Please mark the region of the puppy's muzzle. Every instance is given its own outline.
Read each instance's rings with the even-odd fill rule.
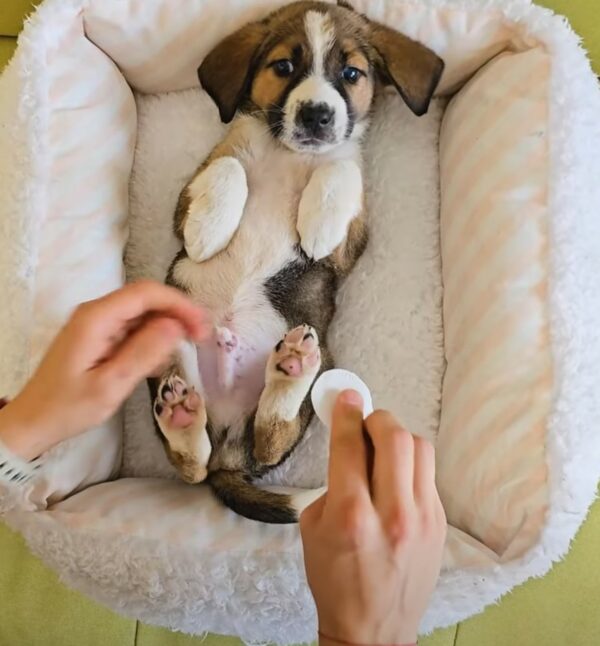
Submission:
[[[331,136],[333,129],[335,117],[335,112],[328,104],[322,103],[306,102],[301,105],[296,115],[296,123],[306,138],[321,141],[328,140]]]

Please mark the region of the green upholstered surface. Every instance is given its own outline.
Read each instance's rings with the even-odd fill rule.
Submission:
[[[11,57],[16,45],[16,38],[10,37],[0,36],[0,68],[1,70]]]
[[[35,1],[29,0],[4,0],[0,5],[0,36],[17,36],[21,29],[25,17],[30,13],[40,0]]]
[[[21,537],[9,530],[4,524],[0,523],[0,646],[123,646],[135,643],[136,622],[124,619],[91,601],[86,597],[67,588],[58,582],[56,575],[30,554]]]
[[[0,646],[201,646],[234,646],[240,642],[232,638],[209,636],[204,640],[153,627],[123,618],[63,586],[54,574],[29,553],[21,538],[0,523]],[[439,631],[420,642],[422,646],[502,646],[509,644],[528,646],[575,644],[579,646],[594,646],[600,643],[600,612],[597,607],[600,596],[600,503],[596,503],[575,541],[569,556],[542,579],[530,581],[516,589],[499,603],[482,614],[447,630]],[[582,36],[596,70],[600,74],[600,0],[544,0],[539,2],[569,17],[574,27]],[[35,4],[27,0],[0,0],[0,70],[10,58],[24,17]]]

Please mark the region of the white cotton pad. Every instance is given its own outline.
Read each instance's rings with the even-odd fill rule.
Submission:
[[[351,372],[343,369],[334,369],[325,372],[319,377],[313,386],[311,393],[312,404],[316,414],[323,424],[331,429],[331,423],[334,405],[339,393],[345,390],[351,389],[357,391],[363,397],[363,416],[366,417],[373,412],[373,406],[371,394],[368,387],[358,376]]]

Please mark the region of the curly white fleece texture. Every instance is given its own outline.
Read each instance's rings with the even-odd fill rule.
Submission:
[[[540,540],[522,559],[486,571],[462,570],[443,573],[422,627],[424,631],[453,623],[477,612],[525,579],[545,574],[554,562],[564,556],[596,493],[600,456],[599,418],[600,312],[600,181],[600,92],[577,38],[560,18],[523,0],[421,0],[433,9],[451,6],[477,12],[493,8],[544,43],[552,57],[550,124],[551,180],[549,222],[551,248],[550,303],[553,350],[557,380],[553,411],[548,425],[547,452],[550,470],[550,509]],[[297,537],[285,554],[263,550],[192,553],[146,538],[103,532],[101,526],[71,528],[59,510],[33,513],[14,511],[6,517],[10,525],[22,531],[34,552],[59,571],[63,580],[124,614],[192,633],[211,631],[282,644],[311,640],[315,634],[314,608],[306,587]],[[43,154],[45,101],[43,55],[59,10],[83,5],[80,0],[48,0],[25,32],[13,70],[1,79],[0,116],[7,125],[0,144],[14,152],[11,164],[0,164],[0,223],[4,248],[0,268],[11,308],[0,310],[3,334],[2,379],[6,378],[27,342],[27,300],[32,297],[37,207],[43,210],[43,189],[48,179],[39,173],[39,155]],[[413,129],[407,113],[398,108],[377,123],[373,134],[375,162],[369,181],[375,187],[384,181],[384,173],[392,172],[394,190],[404,191],[398,217],[424,218],[423,229],[409,229],[421,242],[410,261],[427,273],[427,294],[417,301],[428,317],[416,315],[403,329],[421,349],[427,343],[431,352],[423,356],[424,386],[401,384],[408,394],[398,413],[408,423],[426,432],[435,427],[441,365],[441,338],[438,324],[440,291],[436,233],[436,163],[435,159],[436,113]],[[338,325],[341,340],[360,329],[344,311],[365,299],[366,272],[376,269],[367,256],[344,291]],[[143,464],[135,442],[144,442],[142,434],[128,434],[127,468],[151,473],[158,468],[158,453],[148,452]],[[359,344],[333,345],[341,364],[356,368],[356,362],[371,363],[361,337]],[[311,440],[306,461],[315,465],[309,477],[317,479],[324,465],[309,456],[323,456],[324,438]],[[161,102],[171,102],[172,117],[179,118],[174,98],[147,98],[140,114],[148,116]],[[307,474],[306,466],[293,474],[293,466],[285,476],[296,482]],[[377,339],[388,338],[390,329],[375,326]],[[394,155],[395,172],[386,166],[388,155]],[[392,144],[397,133],[405,133],[400,146]],[[370,306],[383,308],[386,299],[375,299]],[[24,212],[23,221],[14,219],[13,212]],[[379,404],[388,405],[383,387]],[[201,95],[190,91],[190,104]],[[386,0],[381,0],[372,6],[376,12]],[[378,389],[375,372],[369,384]],[[180,162],[193,168],[194,159]],[[169,185],[170,199],[178,188]],[[389,316],[400,316],[395,305]],[[428,252],[428,265],[420,252]],[[410,297],[411,285],[404,284]]]

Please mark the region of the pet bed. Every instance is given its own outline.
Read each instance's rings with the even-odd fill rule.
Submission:
[[[528,577],[542,574],[565,553],[593,498],[600,470],[598,367],[600,360],[600,221],[600,193],[595,173],[600,164],[600,93],[578,41],[563,21],[524,1],[358,1],[355,8],[429,45],[447,61],[439,95],[425,118],[412,117],[395,94],[383,98],[368,144],[367,183],[373,241],[344,287],[330,343],[340,365],[357,371],[371,387],[378,405],[392,408],[411,430],[437,438],[438,480],[450,526],[443,573],[422,630],[447,625],[476,612]],[[13,395],[28,376],[54,332],[76,303],[118,286],[124,279],[124,250],[129,277],[162,277],[175,244],[168,232],[175,199],[186,178],[223,132],[215,108],[197,85],[195,70],[202,57],[227,33],[283,3],[276,1],[145,2],[142,11],[135,2],[47,0],[25,28],[15,57],[0,81],[0,143],[14,155],[0,160],[1,286],[7,305],[0,310],[0,392]],[[124,614],[193,633],[210,631],[281,643],[305,641],[315,637],[315,610],[305,584],[297,528],[253,524],[222,508],[204,487],[189,487],[173,479],[151,431],[145,391],[140,388],[126,409],[124,455],[121,469],[122,418],[56,448],[46,459],[43,476],[19,498],[3,496],[7,522],[22,532],[31,547],[69,583]],[[271,477],[278,482],[312,487],[321,479],[326,458],[326,436],[315,424],[296,458]]]

